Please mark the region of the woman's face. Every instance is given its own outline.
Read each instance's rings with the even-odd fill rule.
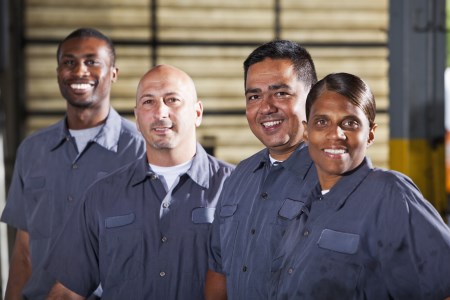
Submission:
[[[304,123],[305,129],[304,136],[306,141],[308,142],[310,155],[315,163],[322,189],[329,189],[346,173],[354,169],[361,164],[366,154],[366,150],[373,142],[376,123],[371,128],[367,117],[361,109],[353,104],[344,96],[338,93],[330,91],[324,91],[316,100],[312,105],[307,124]]]

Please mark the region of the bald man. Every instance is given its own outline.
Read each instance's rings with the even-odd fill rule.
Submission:
[[[51,254],[53,258],[45,267],[58,281],[50,293],[49,299],[84,299],[92,293],[101,281],[104,299],[202,299],[207,263],[207,245],[209,228],[213,220],[216,204],[224,182],[234,167],[208,155],[196,140],[196,128],[201,124],[203,107],[197,96],[193,80],[184,72],[169,65],[159,65],[147,72],[140,81],[137,90],[135,113],[138,128],[146,142],[146,156],[95,182],[88,190],[82,205],[73,214]]]

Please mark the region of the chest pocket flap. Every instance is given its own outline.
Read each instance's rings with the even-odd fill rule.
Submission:
[[[348,233],[336,231],[329,229],[324,229],[321,234],[319,239],[317,243],[320,248],[327,249],[342,253],[349,254],[354,254],[358,249],[360,237],[358,234]]]
[[[304,207],[304,202],[299,200],[291,199],[287,198],[284,202],[278,213],[280,217],[287,219],[292,219],[298,216],[302,211],[303,205]]]
[[[224,205],[221,209],[220,213],[220,217],[230,217],[234,215],[237,209],[237,205]]]
[[[214,219],[215,208],[202,207],[198,207],[193,209],[192,214],[192,222],[196,224],[205,223],[212,223]]]

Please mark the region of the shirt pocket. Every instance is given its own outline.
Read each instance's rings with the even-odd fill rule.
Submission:
[[[40,239],[46,239],[51,236],[53,216],[53,212],[52,191],[48,189],[46,182],[46,178],[42,176],[38,177],[31,177],[24,180],[24,195],[26,202],[27,229],[31,239],[35,240]]]
[[[319,247],[323,249],[327,249],[341,253],[348,254],[355,254],[357,251],[359,246],[360,236],[357,234],[335,231],[330,229],[324,229],[321,234],[317,243]]]
[[[318,253],[321,253],[316,269],[321,270],[320,275],[320,286],[325,290],[336,289],[342,292],[341,298],[349,298],[354,292],[357,287],[362,270],[362,266],[359,258],[357,254],[359,248],[360,236],[357,234],[337,231],[329,229],[324,229],[321,234],[317,243],[318,249]]]
[[[128,281],[137,279],[143,275],[144,258],[143,251],[144,246],[143,239],[143,230],[140,228],[133,227],[135,218],[133,213],[125,215],[109,217],[105,219],[105,233],[107,274],[104,287],[105,291],[110,285],[115,286],[123,284]]]
[[[286,220],[291,220],[293,219],[302,213],[302,208],[303,208],[305,204],[303,201],[289,198],[286,198],[278,212],[278,216]]]
[[[212,223],[214,219],[215,208],[205,207],[197,207],[192,210],[191,219],[192,219],[192,223],[197,224],[212,224]]]

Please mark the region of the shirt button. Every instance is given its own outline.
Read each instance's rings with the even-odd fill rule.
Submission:
[[[167,237],[165,236],[164,235],[161,239],[161,240],[163,243],[167,242]]]
[[[74,200],[72,196],[68,196],[68,199],[66,199],[70,202],[72,202]]]
[[[72,169],[78,169],[78,165],[77,164],[73,164],[72,167]]]
[[[167,274],[163,271],[162,271],[159,273],[160,277],[163,277]]]
[[[159,177],[155,174],[153,172],[150,176],[150,179],[153,180],[157,179]]]
[[[267,199],[268,197],[268,196],[267,192],[262,192],[261,195],[262,200],[263,199]]]
[[[254,235],[256,231],[255,229],[251,229],[251,234]]]
[[[288,270],[288,274],[292,274],[294,270],[293,268],[289,268]]]
[[[303,234],[305,237],[309,235],[309,230],[305,230],[303,233]]]
[[[248,271],[247,270],[247,267],[245,265],[242,270],[244,272]]]
[[[164,202],[163,204],[163,208],[168,208],[170,204],[168,202]]]

